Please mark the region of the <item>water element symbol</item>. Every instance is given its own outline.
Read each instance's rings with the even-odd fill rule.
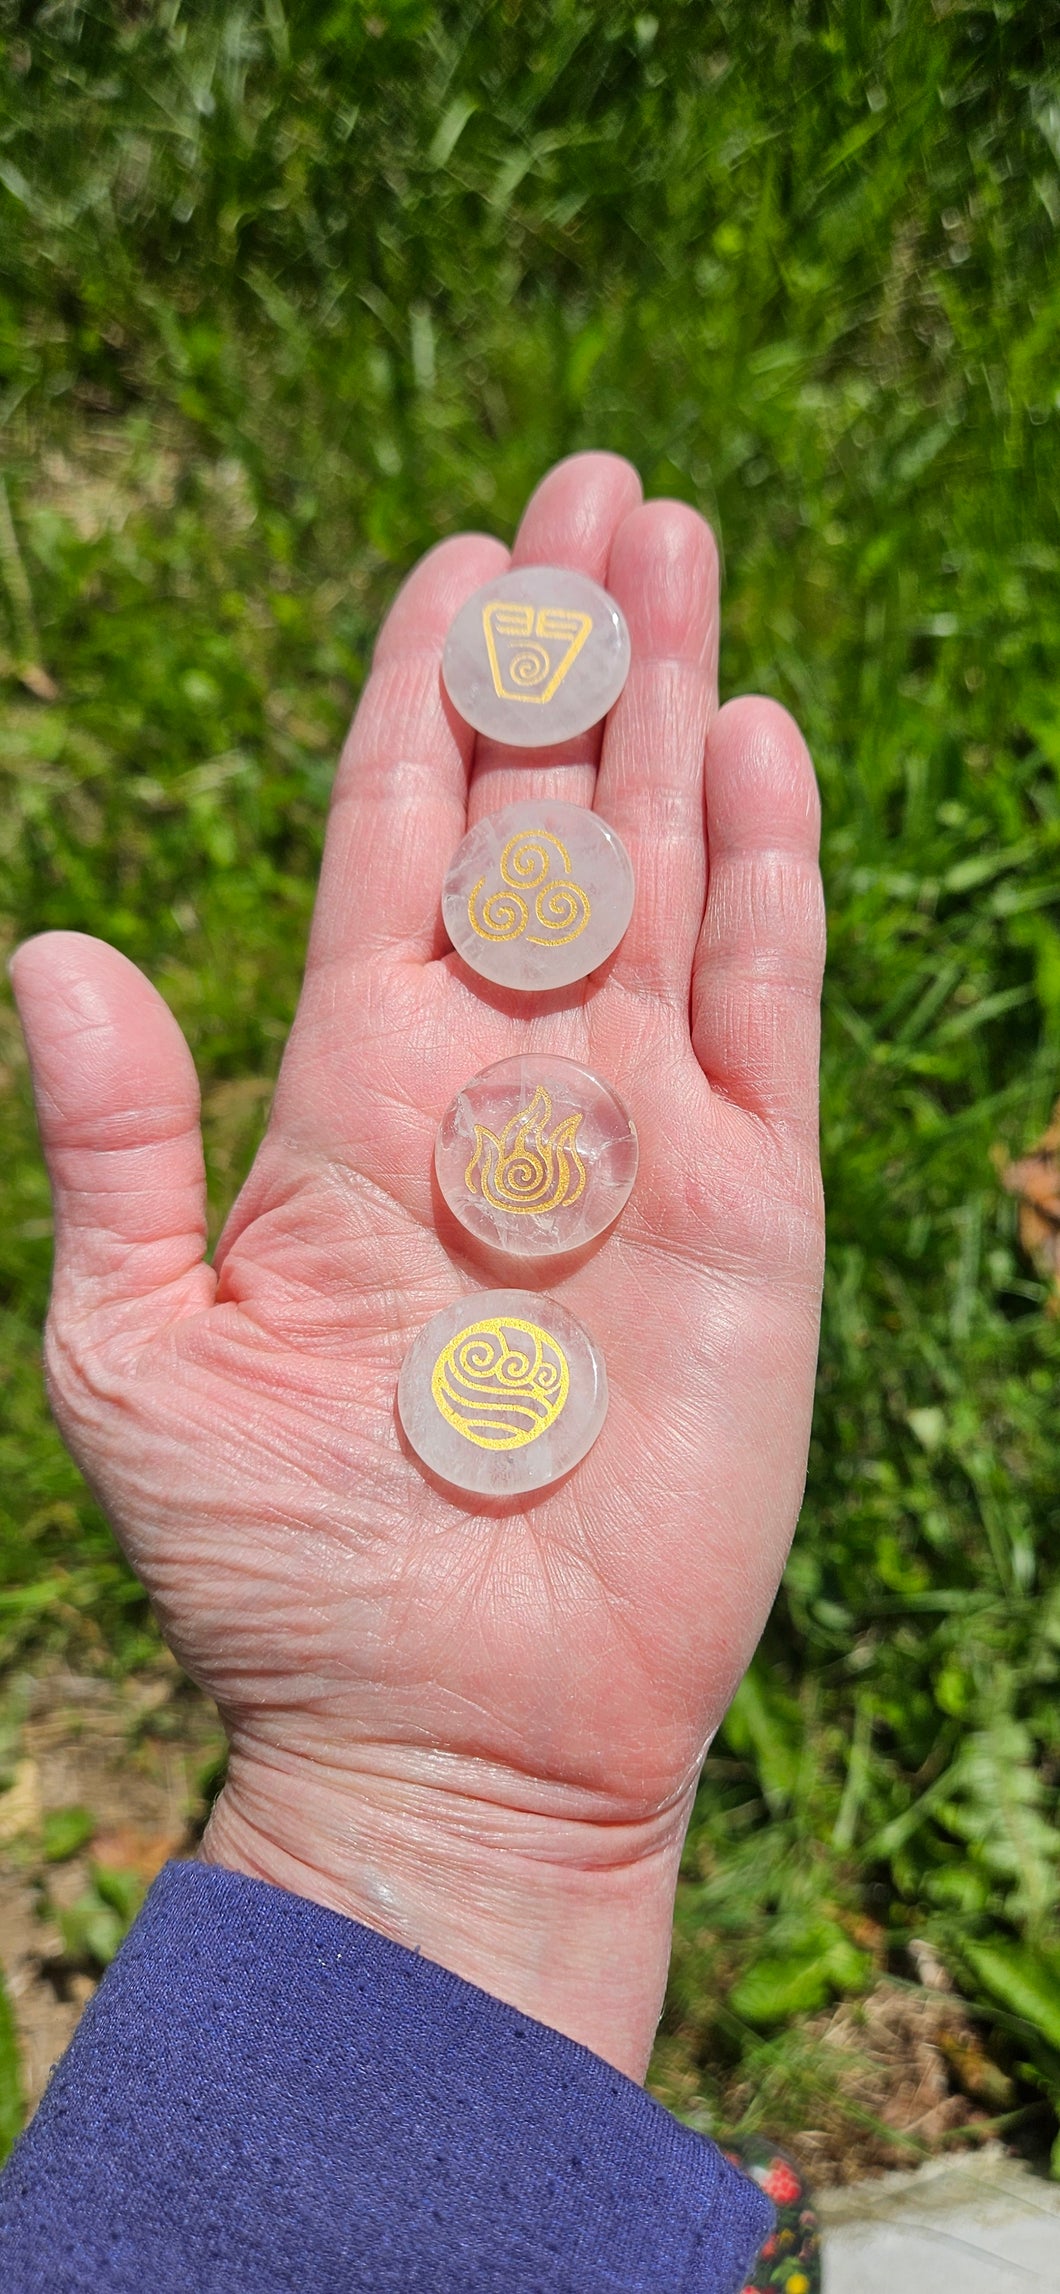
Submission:
[[[476,1321],[457,1331],[437,1356],[431,1379],[431,1393],[440,1413],[460,1435],[483,1450],[516,1450],[534,1441],[555,1424],[565,1406],[570,1388],[570,1369],[561,1344],[537,1323],[512,1316]]]
[[[539,1292],[503,1287],[462,1296],[437,1312],[414,1336],[401,1366],[396,1397],[399,1422],[407,1444],[429,1474],[450,1487],[501,1504],[555,1483],[583,1459],[601,1431],[609,1407],[606,1371],[601,1351],[584,1328],[559,1301]]]
[[[558,837],[543,830],[524,829],[509,839],[500,856],[499,868],[503,886],[482,900],[485,875],[475,884],[468,900],[468,916],[472,929],[480,938],[495,941],[515,941],[526,933],[532,945],[544,947],[565,945],[581,936],[593,912],[586,893],[572,878],[570,854]],[[533,917],[523,892],[534,894]],[[541,928],[535,932],[527,932],[532,920]]]
[[[552,1121],[552,1100],[543,1085],[536,1086],[530,1105],[514,1115],[499,1136],[484,1125],[475,1124],[475,1150],[465,1172],[465,1187],[499,1212],[544,1215],[577,1203],[586,1186],[586,1170],[575,1141],[582,1121],[582,1110],[560,1116],[551,1132],[546,1128]]]
[[[552,700],[593,628],[592,615],[556,605],[541,605],[535,610],[533,604],[490,600],[482,607],[482,625],[495,692],[505,700],[546,705]]]

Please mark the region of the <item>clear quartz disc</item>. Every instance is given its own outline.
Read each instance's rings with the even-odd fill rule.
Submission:
[[[569,569],[532,566],[513,569],[474,593],[455,616],[444,650],[442,672],[446,689],[459,714],[478,731],[508,746],[536,748],[570,739],[599,722],[622,692],[630,666],[630,638],[624,618],[615,601],[590,578]]]
[[[494,983],[526,992],[541,992],[570,985],[596,969],[616,949],[628,926],[634,903],[634,876],[629,856],[617,833],[594,811],[557,800],[523,800],[479,821],[458,846],[445,879],[442,900],[444,924],[455,949],[475,972]]]
[[[402,1365],[397,1390],[398,1415],[409,1444],[423,1464],[444,1483],[466,1492],[500,1500],[550,1485],[579,1463],[597,1438],[607,1413],[608,1395],[603,1355],[583,1327],[553,1298],[517,1289],[472,1293],[434,1316],[414,1339]]]
[[[589,1070],[559,1056],[524,1054],[499,1062],[472,1078],[459,1092],[444,1115],[436,1139],[435,1166],[441,1193],[457,1220],[476,1239],[511,1256],[535,1260],[580,1248],[610,1227],[628,1199],[637,1171],[638,1145],[634,1124],[619,1097]]]

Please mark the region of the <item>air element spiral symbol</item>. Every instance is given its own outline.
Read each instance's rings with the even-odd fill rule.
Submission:
[[[480,1449],[517,1450],[536,1440],[556,1422],[569,1398],[570,1368],[561,1346],[546,1330],[530,1321],[506,1317],[475,1322],[456,1333],[438,1356],[431,1378],[431,1394],[442,1416],[461,1435]]]
[[[509,1213],[543,1215],[574,1204],[586,1186],[586,1169],[574,1141],[582,1120],[581,1111],[559,1117],[551,1131],[552,1100],[542,1085],[535,1089],[530,1105],[514,1116],[498,1136],[482,1125],[475,1124],[475,1150],[465,1172],[465,1183],[470,1194],[478,1194],[492,1208]]]
[[[503,886],[483,897],[487,877],[481,877],[468,898],[468,917],[473,930],[482,940],[511,942],[525,936],[535,946],[566,945],[577,938],[590,920],[591,906],[588,897],[571,875],[570,856],[559,838],[545,831],[523,830],[508,840],[498,862]]]

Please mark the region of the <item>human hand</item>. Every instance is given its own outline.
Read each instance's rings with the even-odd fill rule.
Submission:
[[[477,741],[444,701],[438,668],[446,629],[466,596],[508,562],[500,543],[476,534],[445,541],[417,567],[391,609],[337,775],[306,976],[265,1140],[209,1267],[196,1081],[179,1028],[146,978],[104,942],[52,932],[22,946],[12,964],[55,1201],[57,1257],[45,1352],[53,1408],[187,1670],[218,1700],[231,1741],[230,1769],[202,1853],[365,1920],[642,2076],[662,1999],[678,1858],[701,1760],[763,1627],[802,1498],[817,1335],[822,1240],[815,1107],[822,934],[815,779],[799,732],[773,702],[741,698],[716,714],[717,561],[708,528],[679,503],[643,503],[633,469],[608,455],[580,455],[552,470],[527,507],[514,558],[577,567],[605,584],[623,607],[634,643],[630,680],[602,731],[527,757]],[[640,1177],[617,1229],[574,1269],[514,1278],[555,1288],[604,1349],[612,1404],[598,1443],[567,1482],[498,1514],[434,1489],[401,1444],[393,1410],[397,1374],[412,1336],[437,1309],[499,1277],[438,1222],[430,1184],[434,1128],[455,1091],[476,1071],[521,1049],[556,1051],[594,1069],[623,1095],[640,1132]],[[633,922],[607,974],[542,1001],[479,989],[447,946],[438,916],[442,874],[468,823],[520,797],[550,795],[596,806],[628,845],[638,882]]]

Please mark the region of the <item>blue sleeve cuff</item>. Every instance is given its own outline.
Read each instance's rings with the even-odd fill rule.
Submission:
[[[164,1869],[0,2181],[0,2286],[13,2294],[325,2294],[633,2294],[737,2294],[773,2217],[760,2191],[630,2081],[580,2046],[371,1930],[276,1887],[191,1862]]]

